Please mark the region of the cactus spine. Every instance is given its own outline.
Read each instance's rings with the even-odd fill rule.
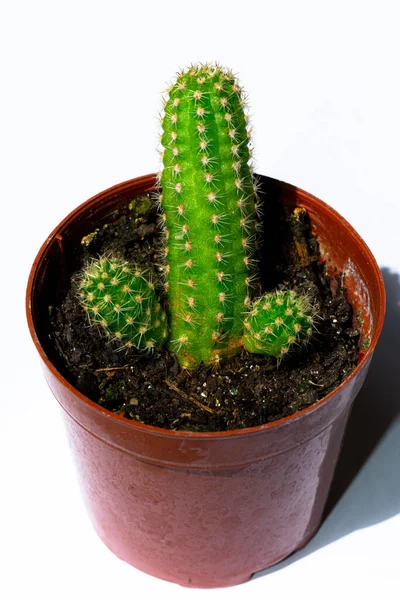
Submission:
[[[78,282],[81,303],[87,314],[90,322],[101,326],[110,337],[118,340],[127,347],[152,350],[153,348],[162,346],[167,337],[167,328],[165,312],[157,300],[154,284],[151,279],[146,279],[143,269],[116,258],[100,257],[89,264],[81,273]]]
[[[250,166],[249,137],[244,109],[243,93],[231,71],[207,64],[195,66],[178,75],[176,83],[170,88],[162,123],[163,171],[161,176],[163,217],[167,236],[166,264],[168,303],[171,333],[170,346],[177,355],[181,365],[187,368],[196,368],[202,361],[209,365],[237,353],[243,343],[243,315],[250,303],[250,289],[253,265],[254,219],[254,189]]]
[[[244,321],[244,344],[246,349],[252,353],[267,354],[281,359],[293,347],[307,342],[312,333],[312,329],[314,318],[314,309],[307,296],[301,295],[292,290],[290,291],[275,291],[266,294],[254,302],[249,313]]]

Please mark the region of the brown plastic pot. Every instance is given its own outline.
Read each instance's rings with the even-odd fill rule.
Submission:
[[[337,389],[311,407],[273,423],[246,429],[217,433],[196,433],[164,430],[118,417],[85,397],[62,376],[55,352],[49,340],[48,306],[57,302],[60,284],[77,266],[74,252],[82,237],[123,211],[134,194],[150,191],[155,186],[155,175],[149,175],[117,185],[90,199],[67,216],[48,238],[40,250],[32,268],[27,289],[27,313],[30,331],[42,361],[47,382],[62,408],[87,507],[99,537],[117,556],[141,570],[163,579],[194,587],[219,587],[245,582],[255,572],[274,564],[305,545],[318,529],[353,401],[365,379],[370,361],[383,324],[385,305],[384,285],[379,269],[368,247],[349,224],[329,206],[304,191],[273,179],[262,177],[263,185],[270,195],[279,195],[289,207],[302,206],[307,209],[327,263],[345,273],[348,293],[363,329],[363,346],[356,369]]]

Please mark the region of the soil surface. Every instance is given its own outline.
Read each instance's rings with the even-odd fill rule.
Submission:
[[[353,312],[341,283],[340,272],[336,275],[333,286],[320,260],[318,244],[312,236],[305,211],[296,209],[293,214],[287,214],[278,200],[266,203],[264,219],[273,233],[259,250],[261,277],[263,291],[284,285],[306,291],[314,297],[319,314],[314,335],[308,345],[289,355],[278,364],[276,359],[243,352],[232,360],[218,367],[201,367],[196,373],[181,370],[174,356],[164,349],[149,355],[133,349],[121,349],[117,342],[111,341],[97,328],[88,326],[86,316],[76,299],[74,279],[69,289],[65,289],[61,305],[50,308],[52,337],[60,358],[58,367],[67,380],[85,395],[107,409],[139,422],[168,429],[200,431],[221,431],[260,425],[292,414],[311,405],[335,389],[350,373],[356,365],[359,349],[359,333],[353,323]],[[79,252],[81,262],[106,251],[131,260],[158,265],[161,247],[161,237],[154,203],[147,195],[132,199],[130,216],[123,215],[117,221],[86,237]]]

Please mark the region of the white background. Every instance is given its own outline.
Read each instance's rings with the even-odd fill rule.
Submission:
[[[0,597],[5,599],[131,599],[158,593],[165,598],[270,598],[279,599],[384,598],[400,598],[400,422],[399,418],[400,292],[400,222],[399,173],[400,107],[399,74],[400,52],[398,2],[227,1],[207,0],[162,2],[11,1],[0,4],[0,174],[1,314],[0,375]],[[296,184],[330,203],[354,225],[370,246],[384,272],[388,290],[388,319],[367,384],[356,402],[332,496],[333,510],[308,548],[242,586],[225,590],[189,590],[152,578],[119,561],[96,538],[83,508],[56,402],[46,388],[24,319],[24,292],[30,265],[41,243],[57,223],[78,204],[108,186],[158,169],[157,138],[160,94],[177,69],[196,61],[217,60],[236,71],[250,98],[258,172]]]

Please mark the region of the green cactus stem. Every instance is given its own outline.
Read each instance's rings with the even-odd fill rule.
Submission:
[[[162,121],[163,169],[160,182],[162,187],[161,201],[167,241],[166,256],[167,293],[171,334],[170,347],[177,354],[180,364],[186,368],[196,368],[202,362],[212,364],[237,353],[243,343],[243,313],[248,310],[254,278],[255,206],[255,192],[250,165],[249,135],[244,108],[244,94],[232,72],[213,64],[194,66],[178,75],[176,83],[170,87],[164,108],[165,114]]]
[[[307,296],[291,291],[275,291],[266,294],[253,303],[250,311],[244,321],[244,344],[246,349],[252,353],[265,354],[279,358],[283,358],[293,347],[307,342],[312,334],[315,312],[314,308]]]
[[[143,269],[117,258],[103,256],[93,261],[82,271],[78,280],[79,298],[91,324],[96,324],[101,326],[109,337],[119,340],[124,346],[150,350],[163,345],[168,335],[167,329],[166,314],[157,300],[154,284],[152,280],[146,278]]]

